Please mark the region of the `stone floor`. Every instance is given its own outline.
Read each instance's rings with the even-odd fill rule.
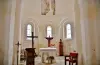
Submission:
[[[41,58],[42,57],[36,57],[35,60],[35,65],[65,65],[64,62],[64,56],[57,56],[59,57],[55,57],[55,60],[52,64],[48,63],[42,63]],[[25,63],[23,64],[19,64],[22,65],[27,65]]]
[[[59,57],[61,56],[55,58],[55,62],[51,64],[49,63],[43,63],[41,62],[41,58],[39,57],[36,58],[35,63],[36,61],[35,65],[64,65],[64,57],[63,56]]]

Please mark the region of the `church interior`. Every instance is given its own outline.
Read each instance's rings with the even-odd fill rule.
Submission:
[[[100,0],[0,0],[0,65],[100,65],[100,40]]]

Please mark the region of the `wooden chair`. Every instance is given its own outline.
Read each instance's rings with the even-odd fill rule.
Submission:
[[[71,53],[70,54],[70,55],[65,56],[65,61],[65,65],[66,65],[66,61],[70,62],[69,63],[69,65],[72,64],[73,65],[75,63],[77,65],[78,65],[78,53],[73,53],[75,52]],[[66,59],[68,56],[70,58]]]
[[[69,62],[71,57],[69,56],[71,55],[65,55],[65,65],[66,65],[67,60],[69,63],[69,64],[70,65],[70,62]]]

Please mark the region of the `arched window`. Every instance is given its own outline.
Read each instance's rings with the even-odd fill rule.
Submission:
[[[47,37],[50,37],[48,36],[52,37],[52,27],[51,26],[47,26]]]
[[[67,24],[66,27],[66,38],[68,39],[72,39],[71,30],[71,24]]]
[[[32,33],[32,26],[33,25],[29,24],[27,26],[27,40],[31,40],[32,38],[31,39]]]

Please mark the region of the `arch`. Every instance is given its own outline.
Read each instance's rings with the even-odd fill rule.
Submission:
[[[63,33],[63,39],[65,40],[68,39],[66,40],[72,39],[73,33],[74,35],[73,30],[73,25],[74,25],[72,21],[68,21],[68,19],[66,18],[62,20],[61,24],[63,31],[62,35]]]
[[[27,40],[27,26],[29,23],[32,27],[32,32],[34,32],[34,35],[38,35],[39,33],[39,21],[36,20],[32,18],[29,18],[24,20],[23,19],[24,23],[22,25],[22,36],[24,41],[22,41],[23,43],[26,42],[30,42],[30,40]],[[23,30],[23,28],[24,28],[24,29]]]

